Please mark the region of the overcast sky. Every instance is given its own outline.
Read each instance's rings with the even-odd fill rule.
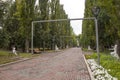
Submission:
[[[69,18],[83,18],[84,16],[85,0],[60,0],[60,3],[64,5],[64,8],[66,12],[67,13]],[[75,34],[79,35],[77,34],[81,34],[82,30],[82,21],[71,21],[71,26],[72,26],[75,33]]]

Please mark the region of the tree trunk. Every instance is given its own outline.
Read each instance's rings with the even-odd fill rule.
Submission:
[[[29,50],[29,41],[30,40],[26,39],[25,44],[25,50],[28,54]]]
[[[117,53],[120,59],[120,40],[118,41],[117,42]]]
[[[43,51],[45,51],[45,41],[43,41]]]
[[[52,51],[53,46],[52,45],[52,40],[50,44],[50,48]]]

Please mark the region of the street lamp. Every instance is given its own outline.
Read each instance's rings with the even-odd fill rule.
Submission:
[[[97,49],[98,61],[99,66],[100,64],[100,58],[99,47],[99,43],[98,30],[98,22],[97,17],[100,11],[100,8],[97,6],[96,6],[92,8],[92,11],[95,17],[95,21],[96,33],[96,43]]]
[[[96,6],[95,5],[92,9],[93,15],[94,13],[94,15],[96,19],[100,11],[100,7]]]

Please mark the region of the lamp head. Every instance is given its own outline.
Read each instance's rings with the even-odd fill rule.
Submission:
[[[100,7],[96,6],[95,5],[92,9],[92,11],[95,17],[97,17],[100,11]]]

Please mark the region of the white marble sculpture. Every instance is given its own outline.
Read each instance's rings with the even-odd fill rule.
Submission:
[[[60,49],[56,46],[58,45],[55,45],[55,49],[56,51]]]
[[[117,58],[118,60],[119,58],[119,57],[117,53],[117,44],[115,44],[114,49],[114,51],[110,53],[112,56]]]
[[[88,49],[88,50],[92,50],[89,44]]]

